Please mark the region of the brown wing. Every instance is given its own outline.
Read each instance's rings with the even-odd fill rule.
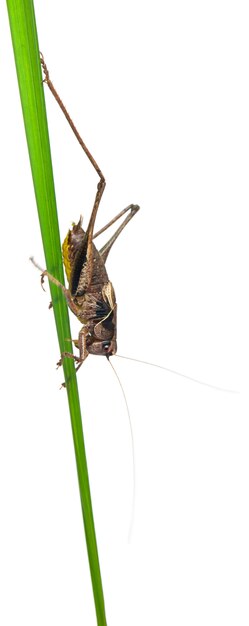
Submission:
[[[72,229],[68,231],[67,235],[62,245],[62,253],[64,265],[68,282],[70,282],[71,273],[73,269],[75,261],[75,258],[83,243],[85,234],[84,230],[82,228],[82,215],[78,223],[79,224],[72,223]]]

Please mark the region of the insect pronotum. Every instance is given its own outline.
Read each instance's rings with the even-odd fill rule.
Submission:
[[[82,229],[82,216],[77,224],[73,224],[63,243],[62,250],[64,264],[68,282],[68,289],[63,286],[59,281],[46,270],[42,271],[42,283],[45,276],[62,290],[70,309],[83,325],[74,344],[79,350],[79,357],[69,352],[63,352],[58,363],[59,366],[65,357],[73,358],[78,364],[76,372],[89,354],[103,355],[108,358],[117,352],[117,306],[114,289],[106,271],[106,261],[109,253],[118,236],[139,209],[138,205],[131,204],[124,209],[94,235],[94,227],[97,214],[106,183],[105,179],[101,170],[82,139],[50,79],[49,73],[42,54],[41,63],[44,74],[44,80],[59,105],[83,150],[99,176],[99,181],[92,211],[86,231]],[[101,249],[97,250],[93,240],[106,230],[125,214],[127,214],[124,220],[112,236]]]

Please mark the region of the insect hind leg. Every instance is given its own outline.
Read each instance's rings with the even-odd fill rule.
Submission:
[[[95,238],[101,234],[106,230],[127,212],[130,211],[129,213],[121,224],[112,236],[107,242],[100,250],[99,252],[104,261],[105,262],[109,253],[111,248],[122,231],[125,227],[138,211],[141,208],[137,205],[131,204],[124,209],[112,219],[112,220],[96,233],[95,233],[93,238]]]
[[[98,184],[91,216],[86,233],[87,249],[87,259],[89,263],[88,274],[88,282],[90,285],[93,271],[92,262],[93,264],[93,253],[92,242],[94,225],[100,202],[105,188],[106,182],[103,173],[83,140],[77,129],[64,104],[54,86],[50,78],[49,72],[42,54],[40,52],[40,60],[44,75],[44,80],[58,104],[72,130],[76,138],[98,175],[100,180],[99,180]]]

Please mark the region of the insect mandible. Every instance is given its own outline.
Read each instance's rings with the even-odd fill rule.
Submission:
[[[105,188],[106,182],[101,170],[82,139],[50,79],[48,69],[41,53],[41,63],[44,75],[44,80],[60,107],[82,148],[99,176],[99,181],[92,211],[86,231],[82,229],[82,216],[77,224],[73,224],[62,245],[62,253],[68,284],[68,289],[46,270],[42,270],[42,283],[45,276],[62,290],[70,309],[83,325],[74,344],[79,350],[79,357],[69,352],[63,352],[57,366],[62,365],[62,360],[66,357],[74,359],[77,363],[76,372],[89,354],[103,355],[108,358],[117,352],[117,306],[114,289],[106,271],[106,261],[109,253],[118,236],[139,209],[138,205],[131,204],[124,209],[94,235],[94,226],[101,199]],[[99,251],[92,241],[106,230],[127,212],[125,219],[104,246]],[[33,259],[30,260],[39,268]]]

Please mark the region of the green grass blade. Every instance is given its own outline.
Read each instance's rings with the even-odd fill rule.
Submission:
[[[7,4],[22,107],[33,180],[47,269],[63,283],[63,274],[60,239],[48,131],[37,36],[33,0],[7,0]],[[98,626],[106,626],[105,608],[92,509],[86,458],[83,435],[77,383],[73,360],[65,359],[63,365],[67,391],[74,443],[81,501],[82,507],[87,547]],[[71,336],[67,306],[61,290],[51,283],[50,287],[60,351],[71,350],[70,344],[64,340]]]

